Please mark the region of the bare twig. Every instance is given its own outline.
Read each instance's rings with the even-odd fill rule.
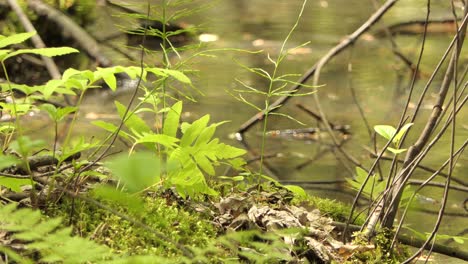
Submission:
[[[427,121],[426,125],[415,144],[409,148],[403,166],[405,169],[413,161],[427,143],[435,128],[435,125],[438,121],[442,112],[442,107],[456,68],[459,54],[464,40],[468,18],[468,3],[465,8],[465,13],[462,25],[461,26],[455,39],[458,44],[453,52],[450,62],[439,91],[438,97],[430,117]],[[394,190],[401,190],[393,192],[392,196],[396,197],[396,202],[389,210],[388,218],[384,219],[383,226],[390,228],[393,224],[395,218],[402,192],[401,191],[403,186],[409,178],[409,174],[402,171],[402,176],[400,179],[395,181],[395,186]]]
[[[419,168],[423,170],[428,172],[435,173],[436,171],[436,170],[426,166],[422,165],[419,164],[418,166],[417,164],[417,168]],[[467,187],[468,185],[467,183],[459,179],[455,178],[452,175],[452,181],[457,183],[463,186]],[[384,160],[393,160],[393,158],[382,156],[381,159]],[[443,173],[444,172],[440,172],[437,174],[443,177],[447,177],[447,174]],[[373,158],[377,158],[375,157],[379,156],[374,153],[370,153],[370,156]],[[403,163],[404,161],[400,159],[395,160],[399,163]],[[446,164],[445,162],[443,166],[447,165]]]

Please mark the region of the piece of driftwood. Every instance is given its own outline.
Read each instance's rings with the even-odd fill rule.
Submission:
[[[66,15],[59,11],[49,5],[38,0],[28,0],[28,7],[32,10],[39,15],[43,16],[47,16],[48,20],[55,22],[62,30],[65,34],[69,34],[84,51],[90,56],[95,59],[99,66],[106,67],[111,66],[111,61],[106,57],[102,53],[99,46],[98,42],[81,27]]]
[[[28,157],[27,160],[29,168],[32,171],[36,171],[39,167],[48,166],[53,166],[58,165],[59,161],[57,158],[52,155],[33,155],[35,156]],[[15,170],[15,166],[16,168],[17,176],[20,177],[24,176],[28,177],[26,168],[25,167],[20,165],[16,165],[8,168],[3,169],[2,171]],[[73,160],[79,159],[81,157],[81,153],[79,152],[74,154],[73,154],[68,157],[63,161],[66,162],[70,162]]]
[[[414,20],[410,21],[407,21],[394,24],[388,26],[389,31],[393,34],[421,34],[423,33],[426,22],[425,20]],[[456,31],[455,20],[452,18],[447,18],[443,19],[434,19],[427,21],[428,27],[427,29],[429,33],[455,33]],[[375,36],[381,36],[384,34],[383,29],[376,31]],[[459,23],[462,20],[458,20]]]

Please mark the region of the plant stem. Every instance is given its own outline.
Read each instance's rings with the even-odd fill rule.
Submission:
[[[304,0],[299,14],[296,19],[295,23],[288,33],[282,44],[280,49],[279,54],[275,62],[272,61],[268,55],[269,60],[273,62],[274,68],[273,72],[271,76],[267,76],[269,79],[269,85],[268,90],[265,101],[265,106],[263,120],[262,141],[261,145],[260,160],[260,166],[259,173],[261,176],[263,169],[264,163],[265,149],[266,137],[267,129],[269,114],[271,106],[270,101],[274,95],[273,88],[274,82],[276,81],[276,77],[279,66],[284,58],[288,55],[284,51],[285,47],[288,41],[295,29],[298,25],[301,18],[307,2],[307,0]],[[260,181],[260,176],[257,180]]]

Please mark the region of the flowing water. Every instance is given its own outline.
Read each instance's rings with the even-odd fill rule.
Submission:
[[[203,24],[203,32],[216,35],[219,39],[208,44],[211,48],[233,48],[265,51],[259,54],[250,54],[239,52],[217,52],[215,58],[208,57],[197,60],[192,67],[200,72],[193,79],[197,88],[203,92],[204,97],[194,93],[197,103],[186,103],[186,120],[191,121],[205,114],[210,114],[213,122],[228,120],[232,121],[220,128],[217,135],[232,145],[240,144],[229,136],[257,111],[233,98],[227,91],[235,94],[235,88],[242,88],[236,79],[262,90],[267,89],[268,81],[248,72],[238,64],[272,70],[266,54],[275,57],[284,39],[294,23],[303,0],[221,0],[212,7],[182,20],[189,24]],[[426,14],[425,1],[403,1],[397,5],[375,27],[352,46],[329,62],[322,71],[317,92],[324,111],[331,122],[340,125],[349,125],[352,135],[343,148],[367,167],[373,162],[365,146],[371,146],[368,131],[356,105],[357,100],[370,126],[381,124],[396,125],[407,97],[411,73],[401,60],[392,53],[391,42],[377,33],[386,25],[412,20],[424,19]],[[352,201],[354,192],[340,182],[355,168],[341,155],[333,152],[325,135],[324,140],[271,137],[267,139],[266,153],[275,155],[267,160],[269,167],[280,181],[327,181],[338,183],[316,185],[312,184],[303,185],[312,194],[348,202]],[[286,46],[291,48],[307,42],[311,43],[290,54],[280,67],[279,74],[294,73],[302,74],[332,47],[362,24],[375,10],[371,1],[353,0],[315,0],[308,3],[299,25]],[[305,126],[285,118],[271,117],[267,130],[281,130],[317,127],[317,120],[295,106],[299,103],[312,110],[318,111],[312,96],[293,98],[278,111],[290,115],[306,124]],[[429,33],[421,68],[421,79],[416,83],[414,100],[409,104],[412,111],[421,90],[451,39],[451,33]],[[113,119],[113,100],[127,101],[129,93],[123,92],[116,96],[94,94],[88,97],[85,103],[86,110],[80,123],[82,130],[94,134],[99,130],[89,125],[89,121],[95,118]],[[468,198],[466,193],[451,190],[447,211],[453,215],[446,216],[440,230],[441,234],[457,235],[466,230],[468,213],[463,209],[463,201]],[[411,61],[416,62],[421,42],[421,34],[409,35],[400,35],[393,37],[400,49]],[[422,164],[436,169],[448,158],[449,137],[444,137]],[[411,227],[428,232],[432,229],[437,214],[418,211],[409,213],[409,223]],[[421,192],[428,197],[421,201],[419,207],[435,212],[439,209],[442,189],[426,188]],[[424,122],[429,114],[442,78],[439,74],[427,95],[427,99],[422,107],[419,122]],[[468,136],[468,121],[466,109],[462,109],[458,118],[456,142],[459,146]],[[431,19],[447,18],[451,16],[449,1],[433,1]],[[259,151],[261,139],[261,126],[259,122],[246,133],[245,138],[254,150]],[[454,176],[466,181],[468,173],[468,156],[463,154],[454,170]],[[112,13],[107,10],[104,14],[109,19],[95,26],[111,28],[105,34],[117,30],[113,24],[122,24],[119,18],[108,16]],[[412,142],[421,130],[421,125],[416,124],[406,142]],[[258,96],[248,95],[250,101],[262,107],[264,99]],[[467,65],[468,53],[465,48],[459,63]],[[418,172],[420,179],[430,177],[430,173]],[[379,146],[383,146],[385,141],[378,139]],[[447,241],[449,245],[454,246],[453,241]],[[384,172],[389,166],[382,166]]]

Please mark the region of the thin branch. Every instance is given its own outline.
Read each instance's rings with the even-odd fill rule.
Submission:
[[[463,22],[455,38],[457,43],[456,49],[454,50],[447,70],[439,90],[437,101],[434,106],[433,110],[424,128],[417,141],[408,150],[403,167],[406,168],[416,157],[422,150],[429,140],[430,137],[435,129],[435,125],[439,119],[442,112],[442,107],[451,83],[457,63],[461,48],[465,36],[468,18],[468,4],[466,5]],[[383,226],[386,227],[392,227],[394,218],[395,218],[402,192],[402,188],[408,179],[410,174],[404,173],[399,181],[395,181],[396,186],[394,190],[400,190],[393,192],[392,196],[396,197],[397,202],[390,207],[389,210],[388,218],[384,219]]]

